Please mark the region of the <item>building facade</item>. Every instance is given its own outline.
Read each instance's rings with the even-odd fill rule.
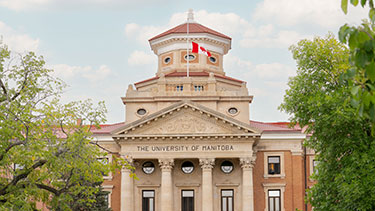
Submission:
[[[149,40],[151,48],[158,58],[158,68],[155,76],[129,86],[122,100],[126,108],[126,122],[110,125],[103,125],[101,129],[94,131],[94,136],[101,145],[125,158],[135,169],[137,180],[130,177],[131,171],[127,169],[105,176],[104,189],[110,192],[109,199],[110,205],[114,211],[287,211],[298,209],[303,210],[310,209],[304,202],[305,190],[314,183],[309,178],[313,171],[313,153],[303,148],[303,140],[307,137],[300,128],[288,128],[286,123],[265,123],[249,120],[250,112],[249,108],[253,98],[246,86],[246,82],[226,76],[223,68],[224,56],[231,48],[231,38],[194,21],[191,11],[186,22],[154,37]],[[193,41],[211,52],[211,56],[191,52],[191,47],[187,53],[187,43]]]

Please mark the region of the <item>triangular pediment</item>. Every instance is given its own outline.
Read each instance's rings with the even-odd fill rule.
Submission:
[[[175,104],[153,114],[124,126],[111,132],[114,136],[129,135],[188,135],[220,135],[224,134],[228,135],[233,134],[251,134],[258,135],[259,131],[239,121],[207,108],[188,101],[184,101]]]

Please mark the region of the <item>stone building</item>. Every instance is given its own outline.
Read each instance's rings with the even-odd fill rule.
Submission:
[[[308,178],[312,174],[313,164],[313,154],[303,148],[302,143],[306,136],[299,128],[288,128],[286,123],[265,123],[249,120],[250,112],[249,108],[253,98],[246,86],[246,82],[226,76],[223,68],[224,56],[231,48],[231,38],[193,21],[193,14],[189,13],[187,22],[149,39],[151,48],[158,58],[158,68],[155,76],[129,86],[122,100],[126,108],[126,122],[110,125],[103,125],[101,129],[94,131],[95,138],[104,146],[112,151],[117,152],[136,168],[135,172],[139,180],[131,179],[129,170],[125,169],[118,173],[105,176],[104,189],[110,192],[109,197],[110,206],[116,211],[274,211],[306,210],[307,206],[304,201],[305,189],[314,183]],[[191,52],[187,53],[187,28],[189,28],[189,42],[193,41],[210,51],[211,57]]]

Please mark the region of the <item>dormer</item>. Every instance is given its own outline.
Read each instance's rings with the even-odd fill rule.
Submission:
[[[189,10],[188,19],[186,22],[160,34],[148,40],[152,50],[158,57],[158,66],[157,77],[162,73],[166,74],[174,72],[186,72],[187,68],[187,58],[189,61],[189,72],[212,72],[221,75],[225,75],[223,68],[223,57],[231,48],[231,38],[221,33],[204,26],[194,21],[192,10]],[[192,48],[191,46],[191,42],[195,42],[206,49],[211,52],[211,57],[201,54],[191,53]],[[187,55],[188,49],[190,54],[189,59]]]

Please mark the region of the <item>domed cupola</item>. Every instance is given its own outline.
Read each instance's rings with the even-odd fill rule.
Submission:
[[[148,40],[149,41],[151,48],[158,57],[158,68],[157,77],[162,73],[167,74],[173,72],[186,72],[189,64],[189,72],[212,72],[221,75],[225,75],[223,68],[223,55],[227,54],[231,47],[231,38],[221,33],[204,26],[194,21],[192,10],[189,10],[188,17],[186,22],[162,33]],[[198,43],[203,48],[210,52],[211,56],[196,53],[192,53],[192,42]],[[189,48],[189,56],[188,58],[187,51]]]

